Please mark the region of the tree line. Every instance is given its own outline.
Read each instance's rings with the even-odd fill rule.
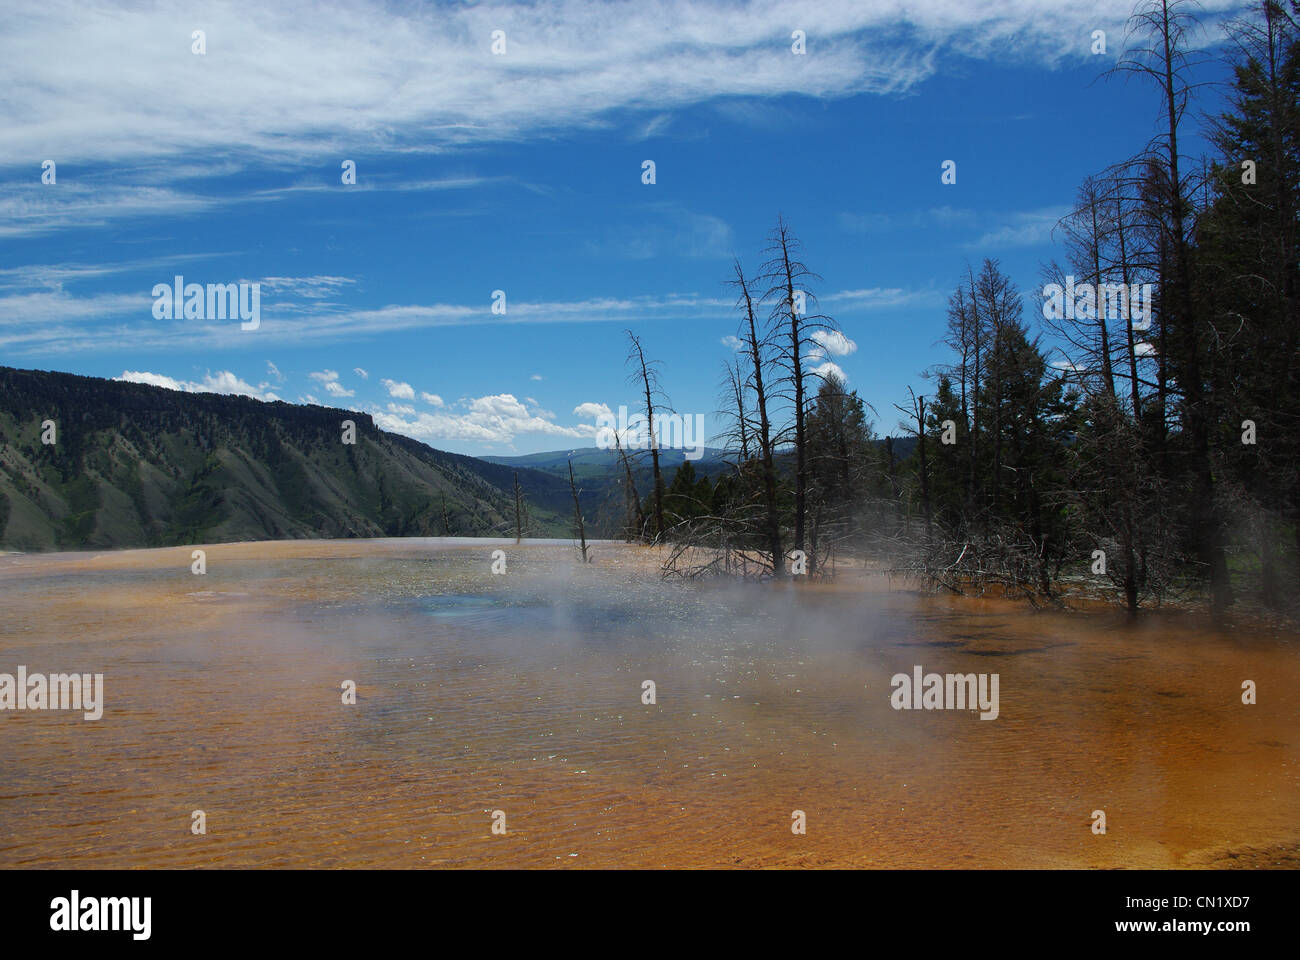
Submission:
[[[1042,268],[1043,296],[1025,297],[992,257],[964,270],[947,304],[943,360],[923,373],[934,388],[899,407],[901,436],[876,437],[872,409],[821,360],[840,327],[818,309],[812,273],[789,222],[779,218],[756,272],[734,263],[739,345],[722,382],[723,446],[733,452],[730,470],[709,484],[688,463],[666,484],[652,443],[652,490],[636,490],[629,451],[619,445],[627,536],[672,544],[665,574],[831,575],[839,558],[887,557],[891,565],[958,592],[994,586],[1038,600],[1104,582],[1131,609],[1176,595],[1203,595],[1220,611],[1245,596],[1277,609],[1300,598],[1300,388],[1297,236],[1300,181],[1300,0],[1262,0],[1249,15],[1228,23],[1229,94],[1206,125],[1215,156],[1188,157],[1190,112],[1198,107],[1195,8],[1179,0],[1146,0],[1131,18],[1127,47],[1113,71],[1143,81],[1161,117],[1148,146],[1084,179],[1073,209],[1056,227],[1062,258]],[[633,373],[654,436],[654,418],[671,409],[639,339],[629,332]]]

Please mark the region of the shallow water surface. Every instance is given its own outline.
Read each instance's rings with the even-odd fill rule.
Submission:
[[[93,723],[67,712],[0,712],[0,866],[965,866],[974,867],[1295,865],[1300,828],[1300,651],[1294,635],[1255,626],[1210,628],[1194,617],[1032,612],[1013,603],[920,596],[853,573],[834,587],[660,584],[648,549],[597,543],[593,566],[583,569],[565,545],[407,540],[235,544],[208,547],[208,574],[192,575],[188,549],[0,558],[0,671],[104,673],[105,715]],[[918,666],[937,673],[998,673],[1000,702],[996,721],[962,710],[893,710],[890,677]],[[505,576],[490,574],[491,549],[509,555]],[[1258,704],[1240,703],[1244,679],[1258,682]],[[207,835],[190,833],[191,811],[207,813]],[[507,835],[491,835],[492,810],[506,812]],[[342,681],[356,681],[358,704],[341,704]],[[807,835],[791,834],[792,810],[806,812]],[[1106,835],[1090,832],[1092,810],[1106,811]],[[641,703],[642,681],[655,681],[657,703]]]

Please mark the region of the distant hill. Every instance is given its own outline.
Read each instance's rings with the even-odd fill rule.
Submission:
[[[623,470],[618,452],[593,447],[562,451],[554,451],[514,457],[487,456],[481,459],[512,468],[528,468],[542,471],[564,479],[567,484],[569,459],[572,459],[575,480],[594,479],[613,480],[621,475]],[[731,469],[727,460],[731,455],[728,451],[717,448],[705,448],[700,458],[693,461],[697,473],[714,477]],[[670,477],[685,459],[685,451],[678,449],[660,449],[660,470]],[[649,451],[630,451],[628,455],[636,478],[642,475],[648,477],[653,473]]]
[[[537,470],[568,481],[568,461],[572,458],[575,480],[588,487],[606,488],[617,485],[623,477],[623,469],[617,451],[597,448],[580,448],[568,451],[553,451],[513,457],[489,456],[481,459],[493,463],[514,468]],[[720,448],[705,448],[701,457],[693,462],[697,475],[707,476],[712,480],[732,470],[736,453]],[[643,496],[649,492],[652,467],[648,451],[629,452],[634,480]],[[675,470],[685,461],[685,452],[679,449],[661,449],[660,454],[660,467],[667,483],[671,483]],[[917,444],[914,437],[897,437],[893,440],[895,456],[900,461],[909,457]],[[784,468],[785,460],[792,460],[792,455],[784,451],[778,454],[777,461]],[[882,438],[876,442],[883,449],[886,441]]]
[[[617,451],[597,448],[580,448],[571,450],[552,451],[513,457],[488,456],[483,459],[506,468],[520,469],[522,486],[523,470],[529,470],[550,476],[563,483],[563,501],[558,509],[571,511],[571,499],[568,490],[568,465],[571,458],[589,535],[600,537],[618,537],[622,535],[625,516],[623,484],[625,473]],[[713,481],[734,469],[735,452],[719,448],[706,448],[693,465],[698,476],[706,476]],[[643,501],[652,491],[653,469],[648,451],[629,452],[634,483]],[[685,459],[685,451],[678,449],[660,449],[660,468],[666,486],[671,485],[674,475]],[[893,439],[894,457],[901,462],[911,455],[917,445],[915,437],[897,437]],[[794,454],[787,449],[777,454],[776,467],[780,473],[793,473]],[[876,441],[883,452],[887,442],[882,438]]]
[[[549,472],[499,464],[436,450],[417,441],[379,430],[368,415],[339,409],[260,401],[246,397],[178,392],[148,385],[58,373],[0,367],[0,547],[23,550],[159,546],[261,539],[508,534],[513,532],[513,475],[517,469],[528,507],[531,536],[569,536],[572,512],[568,483]],[[56,444],[42,444],[42,422],[54,420]],[[356,445],[342,443],[342,422],[355,422]]]
[[[625,503],[623,486],[625,473],[618,451],[592,447],[539,453],[514,457],[489,456],[483,459],[510,469],[528,469],[550,476],[563,482],[571,516],[571,496],[568,492],[568,465],[571,457],[589,537],[620,537],[623,531]],[[636,487],[643,499],[652,489],[653,469],[648,451],[630,451],[629,458]],[[693,462],[697,473],[714,479],[732,469],[724,458],[730,455],[726,450],[707,447],[701,457]],[[685,461],[685,451],[678,449],[661,449],[659,469],[669,484],[677,469]]]

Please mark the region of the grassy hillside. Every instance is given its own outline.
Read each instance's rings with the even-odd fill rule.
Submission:
[[[0,548],[29,550],[169,545],[274,538],[479,535],[513,532],[512,468],[432,449],[414,440],[380,431],[368,415],[323,407],[268,403],[244,397],[182,393],[144,385],[57,373],[0,367]],[[567,486],[549,473],[520,469],[534,536],[566,536],[571,528]],[[54,420],[56,444],[42,444],[42,421]],[[344,420],[355,422],[355,445],[341,442]]]

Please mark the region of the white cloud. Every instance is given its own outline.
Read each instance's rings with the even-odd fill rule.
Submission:
[[[268,360],[267,363],[267,371],[278,380],[276,381],[283,383],[284,377],[279,369],[273,362]]]
[[[415,392],[412,386],[408,383],[395,381],[385,378],[380,380],[391,396],[398,399],[415,399]]]
[[[832,375],[847,383],[849,377],[841,367],[832,361],[827,361],[812,368],[808,372],[812,375],[822,377],[828,377]]]
[[[337,371],[326,369],[322,371],[308,373],[309,377],[321,383],[325,390],[330,396],[339,398],[355,397],[355,391],[344,388],[339,381],[339,375]]]
[[[543,376],[539,374],[534,374],[530,376],[530,381],[540,381],[545,380]]]
[[[113,263],[75,264],[32,264],[16,267],[0,268],[0,289],[29,289],[41,288],[53,291],[61,290],[65,283],[129,272],[156,269],[205,258],[210,255],[198,254],[173,254],[138,260],[125,260]]]
[[[491,315],[488,305],[393,305],[371,310],[354,310],[328,306],[295,315],[280,314],[281,306],[264,307],[257,343],[294,345],[376,334],[474,324],[624,323],[657,320],[736,320],[734,300],[687,293],[668,293],[624,298],[596,298],[573,301],[512,302],[507,316]],[[82,353],[119,349],[125,335],[136,348],[241,349],[251,342],[237,324],[221,321],[153,322],[150,297],[118,294],[77,297],[61,291],[0,297],[0,347],[19,354]],[[869,288],[821,295],[822,304],[834,305],[839,314],[909,305],[942,304],[947,295],[936,289]],[[101,323],[106,315],[133,315],[128,326]],[[389,394],[402,399],[414,399],[414,391],[407,395]],[[337,380],[337,371],[318,371],[327,373]]]
[[[67,227],[80,228],[105,226],[118,219],[127,217],[176,216],[197,214],[215,207],[224,201],[156,186],[106,183],[65,183],[61,176],[55,187],[43,186],[35,181],[0,186],[0,237],[14,237],[40,233]],[[8,122],[7,109],[0,103],[0,126]],[[5,165],[5,145],[0,142],[0,167]],[[0,32],[0,51],[3,47],[6,30]],[[6,74],[5,65],[0,62],[0,78]],[[26,123],[28,131],[38,125]]]
[[[605,403],[585,402],[574,408],[573,415],[592,420],[600,416],[612,416],[612,411]]]
[[[672,121],[671,115],[661,113],[652,117],[634,133],[632,139],[639,141],[648,139],[666,132]]]
[[[286,294],[290,296],[311,299],[321,299],[326,298],[337,292],[342,288],[355,282],[349,278],[330,276],[312,276],[308,277],[262,277],[259,282],[264,293]]]
[[[256,387],[244,381],[228,370],[215,373],[206,373],[200,381],[188,381],[176,379],[165,375],[144,371],[124,371],[122,375],[113,379],[120,381],[148,384],[176,391],[199,393],[214,393],[232,395],[241,395],[269,401],[282,399],[274,393],[266,390],[267,384],[261,384]]]
[[[458,401],[457,405],[463,412],[418,413],[413,416],[380,411],[372,413],[376,424],[383,429],[413,437],[425,442],[465,441],[489,444],[509,444],[519,435],[541,435],[574,439],[595,438],[595,424],[579,424],[570,428],[554,422],[553,415],[546,411],[529,411],[524,403],[511,394],[503,393]]]
[[[52,325],[58,323],[83,321],[110,316],[136,316],[144,320],[151,319],[152,298],[144,294],[96,294],[84,297],[77,297],[59,290],[55,292],[26,293],[0,297],[0,328],[21,323],[25,327]]]
[[[367,371],[359,367],[355,367],[353,372],[364,380],[368,379],[369,375]]]
[[[743,342],[737,337],[733,335],[728,335],[721,338],[721,343],[734,351],[740,350],[744,346]]]
[[[846,356],[853,353],[857,350],[857,344],[838,330],[815,330],[810,337],[818,344],[822,355],[841,356]]]
[[[441,396],[426,392],[421,392],[420,397],[425,403],[439,408],[445,404]]]
[[[1004,225],[986,232],[977,239],[965,245],[967,249],[977,250],[998,249],[1045,245],[1051,244],[1053,230],[1061,218],[1070,213],[1070,208],[1065,206],[1054,206],[1036,210],[1012,213]]]
[[[48,0],[6,20],[0,39],[0,85],[9,93],[0,104],[0,166],[30,163],[33,158],[73,156],[85,163],[159,162],[179,156],[216,164],[229,159],[318,158],[445,147],[597,125],[621,107],[642,111],[636,126],[645,137],[661,131],[673,109],[707,101],[750,103],[748,98],[903,93],[937,72],[948,54],[1046,64],[1086,61],[1093,28],[1121,33],[1133,0],[1006,0],[983,5],[960,0],[749,0],[663,0],[610,7],[602,0],[564,0],[543,4],[409,4],[388,0],[320,0],[307,18],[296,5],[215,0],[202,6],[209,51],[204,57],[191,54],[192,7],[178,0],[139,4],[113,0]],[[808,32],[808,56],[788,52],[793,24]],[[490,55],[490,36],[503,28],[509,44],[506,56]],[[1202,0],[1211,12],[1228,8],[1231,0]]]
[[[849,309],[880,309],[919,304],[942,299],[936,290],[908,290],[900,288],[865,288],[861,289],[844,290],[820,296],[819,300],[824,304],[836,304]]]

